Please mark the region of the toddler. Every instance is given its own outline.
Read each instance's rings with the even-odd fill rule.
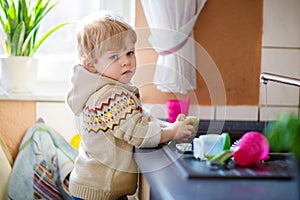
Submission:
[[[193,131],[193,119],[179,120],[173,123],[164,123],[168,125],[164,127],[162,122],[152,116],[143,109],[139,95],[139,90],[130,82],[136,70],[135,44],[137,39],[136,32],[121,17],[106,11],[102,12],[88,16],[79,24],[77,32],[77,47],[80,64],[76,65],[72,76],[72,86],[67,95],[67,103],[74,114],[80,118],[80,130],[82,137],[78,155],[75,161],[73,170],[70,176],[69,190],[74,199],[121,199],[136,192],[137,186],[137,166],[133,158],[133,148],[154,147],[161,143],[165,143],[171,140],[185,140],[190,137]]]

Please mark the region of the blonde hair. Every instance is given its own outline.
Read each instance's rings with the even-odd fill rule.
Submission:
[[[80,61],[82,62],[85,60],[96,63],[98,58],[102,56],[104,52],[111,50],[121,50],[127,47],[130,43],[135,45],[137,38],[136,33],[130,25],[125,22],[123,18],[113,13],[106,11],[101,11],[101,12],[90,15],[86,17],[79,23],[77,31],[77,49]]]

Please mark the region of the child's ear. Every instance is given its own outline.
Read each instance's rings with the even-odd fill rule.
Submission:
[[[97,71],[95,67],[94,68],[94,64],[89,62],[90,61],[84,60],[83,63],[84,67],[89,71],[93,73],[97,73]]]

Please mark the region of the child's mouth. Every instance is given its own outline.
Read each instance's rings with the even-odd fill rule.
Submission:
[[[126,70],[126,71],[122,73],[122,75],[126,75],[131,73],[131,71],[130,70]]]

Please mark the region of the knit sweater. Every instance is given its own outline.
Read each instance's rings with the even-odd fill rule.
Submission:
[[[75,165],[70,177],[69,189],[72,195],[84,199],[117,199],[122,196],[127,195],[134,194],[137,187],[137,166],[133,158],[133,147],[154,147],[158,145],[161,137],[160,123],[156,120],[149,121],[149,115],[143,111],[137,87],[127,84],[123,84],[117,81],[90,72],[80,65],[74,66],[74,72],[72,78],[72,86],[67,95],[67,103],[75,115],[80,117],[80,129],[82,136],[78,156],[75,161]]]

